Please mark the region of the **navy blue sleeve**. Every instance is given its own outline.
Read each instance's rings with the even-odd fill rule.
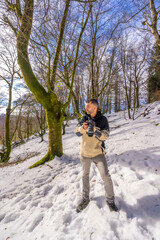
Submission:
[[[103,121],[104,123],[101,130],[108,130],[106,131],[110,132],[109,125],[107,118],[104,116],[103,115],[104,120]]]
[[[78,124],[81,125],[83,125],[84,121],[85,123],[86,121],[87,120],[85,115],[84,115],[81,120],[80,120]]]
[[[100,138],[102,135],[103,132],[108,138],[109,136],[109,124],[107,118],[104,116],[103,116],[100,128],[100,130],[96,129],[95,134],[96,137]]]

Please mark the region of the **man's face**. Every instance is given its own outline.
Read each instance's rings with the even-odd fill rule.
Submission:
[[[86,109],[85,109],[88,115],[89,114],[90,115],[98,108],[90,102],[88,103],[86,103]]]

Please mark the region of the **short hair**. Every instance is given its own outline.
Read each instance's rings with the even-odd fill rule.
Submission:
[[[98,101],[95,99],[90,99],[86,101],[88,102],[86,103],[90,103],[90,101],[93,105],[97,106],[98,109]]]

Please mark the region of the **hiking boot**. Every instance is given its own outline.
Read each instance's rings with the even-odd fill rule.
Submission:
[[[88,199],[82,199],[82,200],[78,206],[76,210],[77,212],[78,213],[82,211],[82,210],[86,208],[89,203],[90,200]]]
[[[116,206],[114,201],[112,202],[110,202],[106,201],[106,202],[109,207],[110,211],[113,211],[118,212],[118,210],[117,206]]]

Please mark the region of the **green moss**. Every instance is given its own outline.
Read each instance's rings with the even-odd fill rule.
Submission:
[[[50,106],[50,108],[49,109],[45,109],[48,126],[49,133],[48,137],[49,145],[49,149],[47,154],[40,160],[31,166],[30,169],[41,165],[48,161],[53,160],[55,156],[57,156],[59,157],[63,155],[62,140],[62,130],[63,116],[61,113],[61,106],[59,102],[55,100],[54,106]]]
[[[50,153],[48,152],[43,158],[34,164],[29,167],[29,169],[31,169],[35,167],[37,167],[41,165],[50,160]]]

